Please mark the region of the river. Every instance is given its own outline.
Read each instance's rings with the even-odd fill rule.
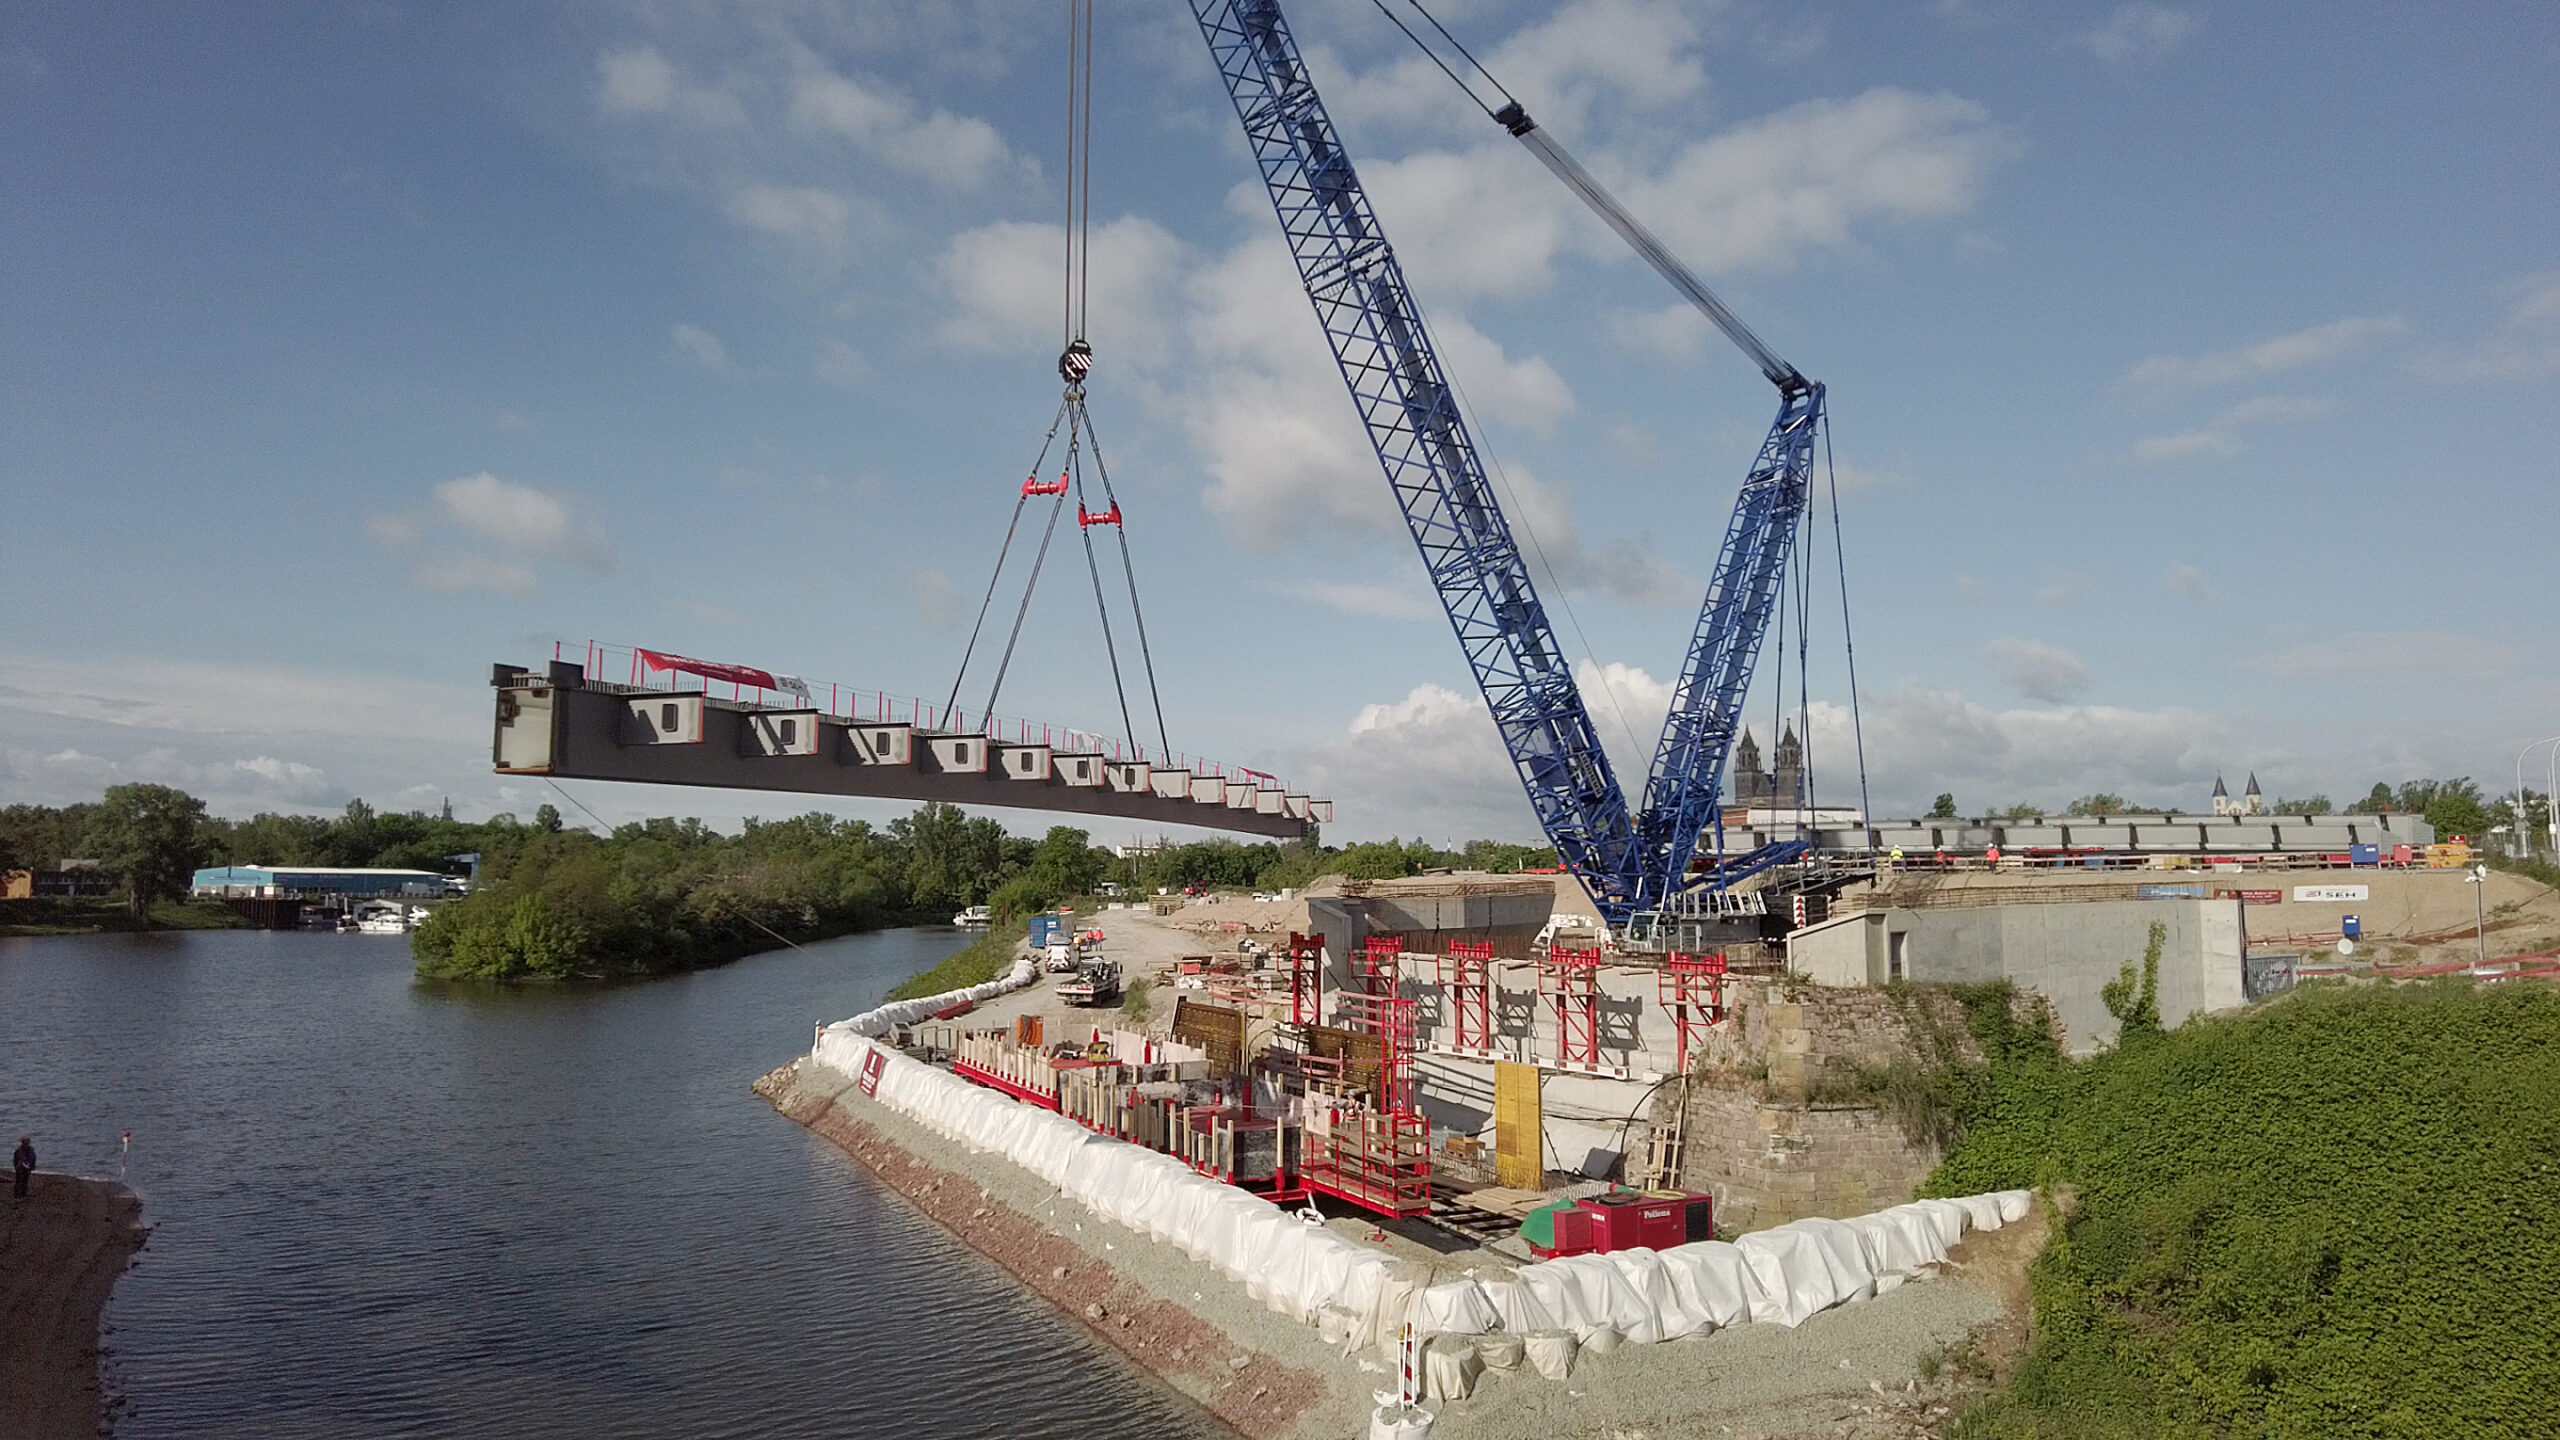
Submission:
[[[1211,1437],[1215,1425],[906,1206],[842,1153],[776,1114],[747,1088],[757,1074],[809,1046],[812,1023],[867,1009],[891,984],[957,946],[953,931],[916,930],[847,937],[682,977],[577,993],[459,993],[414,985],[404,938],[237,931],[0,941],[0,1139],[32,1131],[48,1168],[117,1174],[119,1134],[132,1132],[128,1176],[155,1231],[108,1308],[106,1373],[121,1436],[618,1436]]]

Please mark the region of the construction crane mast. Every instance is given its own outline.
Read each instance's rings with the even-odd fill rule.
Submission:
[[[1402,273],[1274,0],[1191,0],[1205,40],[1232,97],[1311,303],[1540,825],[1615,933],[1649,933],[1687,889],[1701,833],[1717,814],[1725,762],[1807,501],[1825,391],[1771,351],[1513,101],[1484,107],[1747,353],[1780,391],[1780,411],[1740,492],[1655,755],[1642,812],[1631,812],[1478,455]],[[1709,878],[1717,885],[1803,853],[1802,842],[1781,842]]]

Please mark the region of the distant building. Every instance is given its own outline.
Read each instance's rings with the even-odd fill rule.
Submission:
[[[43,897],[105,896],[117,892],[118,880],[93,860],[63,860],[57,868],[43,870],[25,869],[0,871],[0,899],[25,899]]]
[[[1795,809],[1803,804],[1803,746],[1789,723],[1783,729],[1775,751],[1773,768],[1763,771],[1758,744],[1746,726],[1735,748],[1730,793],[1732,804],[1747,809]]]
[[[2249,775],[2245,792],[2238,800],[2232,799],[2222,778],[2217,775],[2212,795],[2212,813],[2218,817],[2255,816],[2265,813],[2265,802],[2258,782],[2253,772]]]
[[[447,892],[449,877],[437,872],[409,869],[324,867],[224,866],[196,870],[192,888],[196,895],[229,896],[277,895],[286,893],[346,895],[350,896],[433,895]]]

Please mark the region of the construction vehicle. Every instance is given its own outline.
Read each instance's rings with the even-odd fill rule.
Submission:
[[[1121,997],[1122,985],[1119,965],[1112,961],[1096,959],[1087,961],[1073,977],[1058,984],[1054,993],[1069,1006],[1096,1007],[1117,1004]]]
[[[1779,391],[1779,412],[1740,491],[1654,757],[1641,811],[1628,804],[1403,274],[1275,0],[1191,0],[1200,28],[1231,97],[1321,328],[1523,787],[1562,864],[1582,882],[1623,952],[1694,948],[1731,924],[1741,908],[1725,897],[1734,883],[1805,858],[1809,844],[1789,839],[1697,869],[1702,833],[1718,821],[1723,772],[1798,530],[1803,526],[1826,390],[1776,355],[1625,210],[1425,11],[1405,0],[1463,60],[1449,60],[1398,19],[1439,66],[1745,352]],[[1489,105],[1460,70],[1484,77],[1504,103]]]

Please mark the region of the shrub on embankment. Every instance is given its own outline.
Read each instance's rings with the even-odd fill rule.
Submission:
[[[905,979],[887,993],[886,1001],[913,999],[970,987],[997,978],[1009,968],[1015,952],[1015,936],[1009,927],[999,926],[934,966]]]
[[[1935,1195],[2056,1181],[2076,1192],[2072,1213],[2035,1270],[2036,1337],[2012,1381],[1959,1427],[1962,1437],[2549,1436],[2560,1422],[2560,1352],[2550,1343],[2560,1306],[2560,995],[2539,987],[2477,988],[2449,981],[2424,987],[2315,987],[2259,1010],[2145,1034],[2083,1064],[2015,1069],[1925,1188]]]

